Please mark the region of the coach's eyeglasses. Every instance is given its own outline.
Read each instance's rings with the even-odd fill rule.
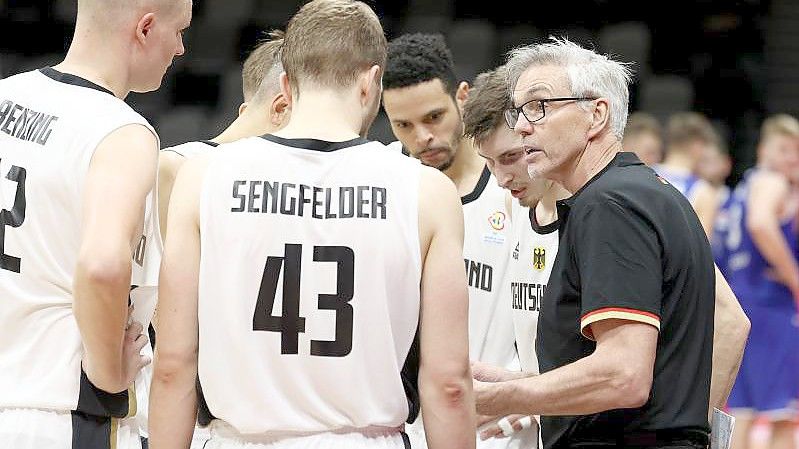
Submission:
[[[504,115],[507,125],[513,130],[519,118],[520,112],[528,122],[533,123],[538,121],[544,118],[546,114],[546,103],[558,101],[585,101],[596,100],[598,97],[559,97],[555,98],[550,98],[530,100],[517,107],[510,108],[504,111]]]

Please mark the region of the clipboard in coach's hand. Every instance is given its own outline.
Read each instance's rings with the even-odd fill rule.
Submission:
[[[735,418],[732,416],[723,412],[716,408],[714,408],[712,417],[711,428],[711,440],[710,449],[730,449],[733,429],[734,431]]]

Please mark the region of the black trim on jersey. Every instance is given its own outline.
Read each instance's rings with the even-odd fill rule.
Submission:
[[[412,449],[411,443],[409,438],[407,434],[404,432],[400,432],[403,442],[404,449]]]
[[[209,145],[213,147],[218,147],[220,144],[216,142],[209,140],[201,140],[197,142],[203,143]]]
[[[330,152],[346,148],[365,144],[371,141],[360,137],[342,142],[333,142],[315,139],[291,139],[279,137],[271,134],[265,134],[260,138],[282,145],[302,149],[326,152]]]
[[[418,382],[420,351],[419,331],[417,326],[417,330],[400,374],[408,403],[409,413],[406,422],[410,424],[416,420],[419,414],[420,408],[420,399]]]
[[[217,147],[221,144],[214,142],[210,140],[199,140],[201,141],[196,141],[196,142],[205,144],[213,147]],[[172,148],[167,148],[160,150],[163,151],[167,151],[172,152],[181,156],[182,157],[187,157],[183,154],[173,148],[175,147],[170,147]]]
[[[473,201],[477,200],[485,189],[487,185],[490,178],[491,174],[487,166],[485,166],[480,178],[477,183],[473,191],[466,195],[460,198],[463,206]]]
[[[209,408],[206,400],[204,396],[203,390],[198,375],[195,386],[198,400],[197,401],[198,411],[197,420],[198,424],[202,427],[206,427],[210,424],[212,420],[217,419],[211,412]]]
[[[50,67],[45,67],[40,69],[39,68],[40,73],[58,82],[92,89],[109,94],[110,95],[115,96],[111,91],[84,78],[71,74],[61,72]]]
[[[560,224],[560,220],[558,219],[548,224],[544,225],[539,225],[537,219],[535,212],[535,208],[529,208],[529,217],[531,226],[533,230],[536,234],[543,235],[549,234],[558,230]]]
[[[77,411],[71,411],[72,425],[72,449],[110,449],[116,447],[116,442],[111,442],[112,434],[112,418],[93,416]]]
[[[129,412],[129,403],[128,390],[118,393],[109,393],[100,389],[92,384],[81,366],[79,386],[79,396],[76,411],[91,415],[98,417],[111,417],[122,418],[127,416]]]

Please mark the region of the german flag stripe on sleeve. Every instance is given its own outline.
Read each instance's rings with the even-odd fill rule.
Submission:
[[[586,338],[593,340],[593,335],[588,327],[592,324],[607,319],[618,319],[639,322],[651,325],[660,330],[660,317],[652,313],[628,308],[618,308],[612,307],[610,308],[604,308],[593,311],[586,314],[582,317],[580,326],[581,332]]]

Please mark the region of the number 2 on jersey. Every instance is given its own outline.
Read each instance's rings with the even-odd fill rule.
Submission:
[[[299,333],[306,332],[305,318],[299,316],[300,308],[300,289],[302,244],[286,244],[284,257],[268,256],[265,266],[253,317],[253,331],[279,332],[281,336],[281,354],[298,354]],[[335,262],[337,266],[337,292],[330,294],[318,294],[318,309],[323,310],[331,310],[336,311],[335,340],[330,341],[311,340],[310,354],[315,356],[344,357],[350,353],[352,346],[353,320],[353,309],[350,303],[354,293],[354,253],[351,248],[342,246],[314,246],[313,255],[314,262]],[[276,316],[272,314],[281,269],[283,274],[282,316]]]
[[[9,255],[5,253],[5,227],[9,226],[13,228],[19,227],[25,220],[26,203],[25,196],[25,189],[26,171],[24,168],[12,165],[5,178],[18,184],[17,185],[14,202],[10,210],[3,208],[0,212],[0,269],[6,270],[19,273],[21,262],[20,258]]]

